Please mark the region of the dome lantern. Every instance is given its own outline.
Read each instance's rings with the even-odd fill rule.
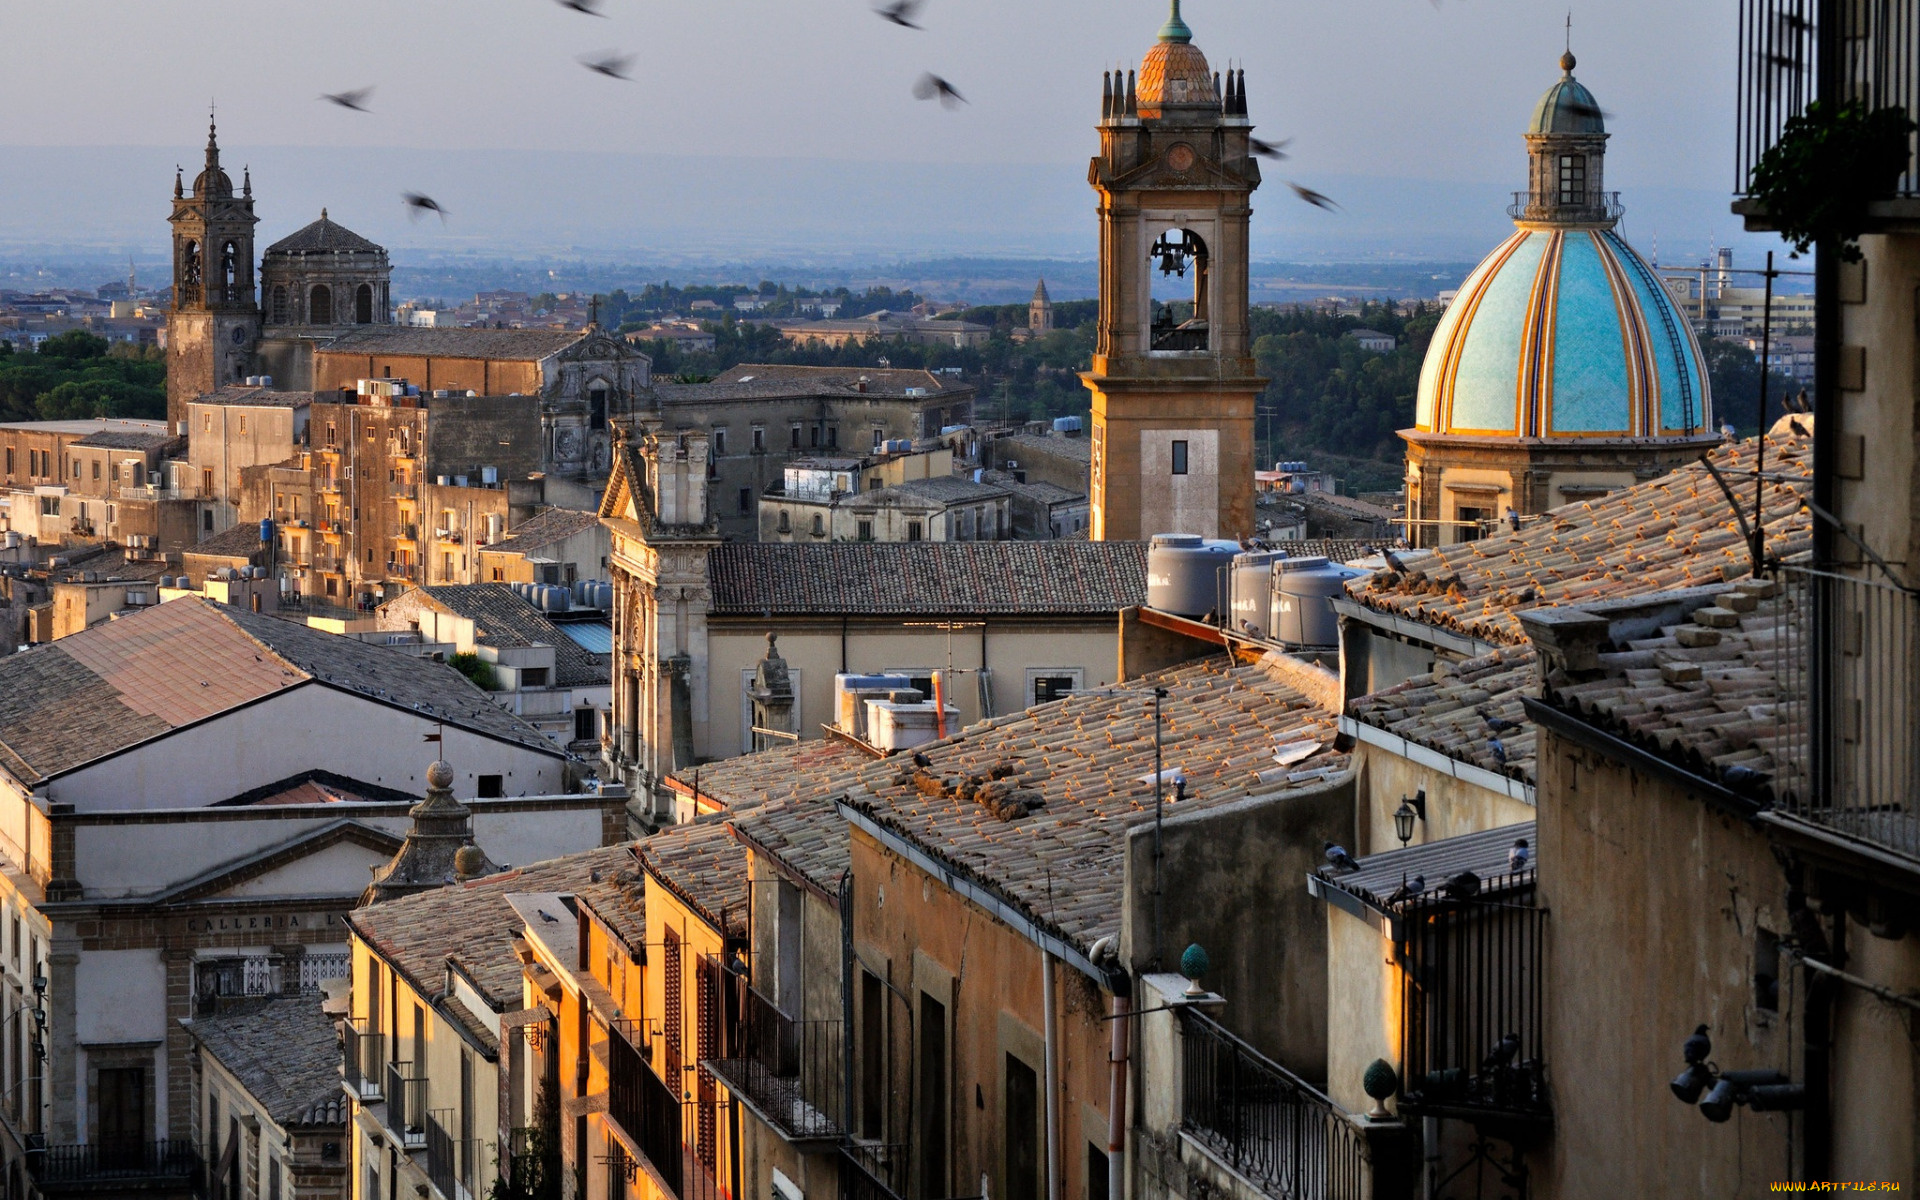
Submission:
[[[1517,194],[1508,214],[1520,222],[1611,226],[1622,215],[1616,194],[1604,191],[1605,117],[1591,92],[1572,75],[1576,60],[1570,50],[1559,58],[1563,76],[1540,97],[1525,136],[1530,161],[1528,190]]]

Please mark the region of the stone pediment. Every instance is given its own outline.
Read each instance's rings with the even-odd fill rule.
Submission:
[[[386,864],[398,852],[403,840],[396,835],[350,819],[340,819],[307,831],[285,841],[228,862],[150,897],[154,903],[177,904],[217,900],[338,897],[355,898],[364,890],[372,868]]]
[[[1250,185],[1257,187],[1259,182],[1258,164],[1248,158],[1245,171],[1235,171],[1207,157],[1198,145],[1176,142],[1154,158],[1120,174],[1101,181],[1111,191],[1144,191],[1241,189]],[[1172,159],[1178,147],[1186,147],[1193,155],[1191,165],[1184,170],[1176,170]]]
[[[637,351],[622,339],[594,329],[558,353],[557,358],[559,362],[586,362],[621,361],[639,356]]]

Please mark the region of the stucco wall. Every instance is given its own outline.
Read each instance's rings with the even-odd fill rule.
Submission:
[[[1410,846],[1536,819],[1535,806],[1412,760],[1383,747],[1360,740],[1353,751],[1361,801],[1357,845],[1349,847],[1357,856],[1401,848],[1392,817],[1402,799],[1426,790],[1426,820],[1416,820]]]

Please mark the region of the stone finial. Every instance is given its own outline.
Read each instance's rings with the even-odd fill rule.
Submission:
[[[454,774],[452,768],[444,761],[436,761],[427,768],[426,779],[429,788],[443,791],[451,788],[454,781]]]

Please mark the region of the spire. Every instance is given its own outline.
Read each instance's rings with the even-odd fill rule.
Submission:
[[[1114,109],[1113,98],[1113,80],[1111,71],[1103,71],[1102,110],[1101,114],[1103,119],[1111,117]]]
[[[184,195],[183,172],[181,167],[177,163],[176,168],[176,178],[174,192],[175,198],[182,198]]]
[[[1182,19],[1180,0],[1171,0],[1170,16],[1159,32],[1158,39],[1164,43],[1189,43],[1193,40],[1191,30]]]
[[[208,170],[213,171],[219,169],[219,153],[213,107],[210,101],[209,126],[209,136],[206,151],[205,165]]]
[[[247,198],[251,199],[250,164],[243,166],[243,195]]]
[[[1124,116],[1137,117],[1138,112],[1136,72],[1130,69],[1127,73]]]

